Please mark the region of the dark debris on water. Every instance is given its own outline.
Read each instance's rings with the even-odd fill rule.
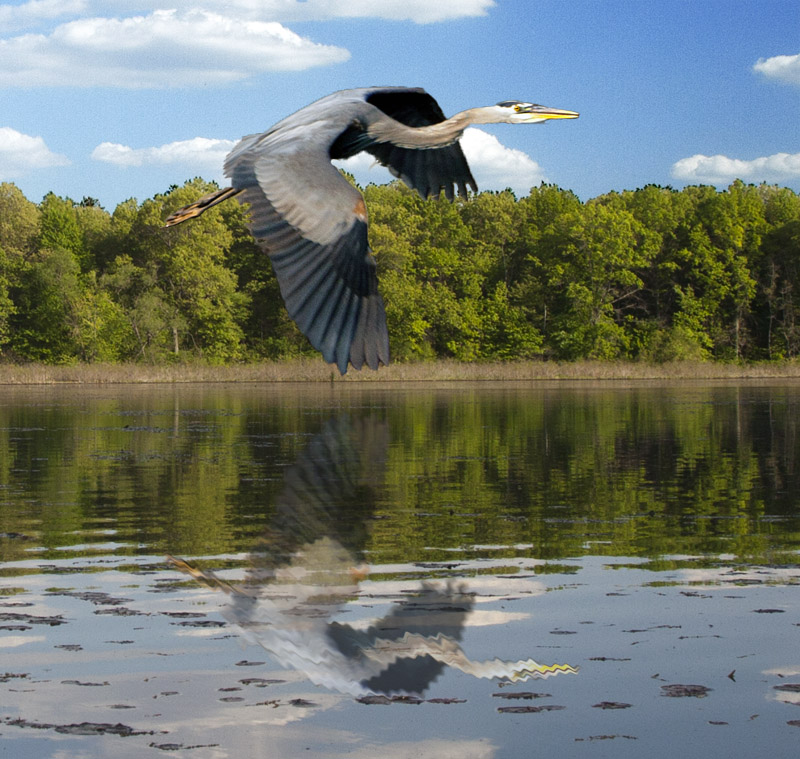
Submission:
[[[387,705],[395,703],[410,704],[416,705],[422,703],[426,700],[413,696],[403,696],[397,695],[393,696],[379,695],[367,695],[356,698],[356,702],[369,705]]]
[[[188,750],[202,748],[214,748],[219,747],[220,744],[204,744],[186,745],[179,743],[163,743],[159,744],[155,743],[150,743],[149,746],[163,751],[173,751]]]
[[[613,740],[619,738],[630,740],[635,740],[639,739],[635,736],[616,734],[606,734],[602,735],[590,736],[587,738],[575,738],[576,742],[590,741],[607,740]]]
[[[66,596],[88,601],[96,605],[118,606],[123,604],[132,602],[132,599],[114,597],[104,592],[96,591],[81,591],[59,590],[55,590],[45,593],[49,596]]]
[[[149,616],[149,613],[139,611],[123,606],[111,606],[113,607],[95,610],[93,614],[102,615],[111,615],[123,617],[126,616]]]
[[[113,724],[109,723],[98,723],[86,722],[61,725],[31,721],[21,718],[8,718],[4,722],[11,726],[47,730],[53,730],[61,734],[80,735],[84,736],[110,734],[126,737],[136,735],[154,735],[156,731],[137,730],[127,725],[120,723]]]
[[[280,679],[252,678],[239,679],[239,683],[246,685],[252,685],[259,688],[263,688],[275,684],[285,683],[287,681]]]
[[[688,697],[703,698],[713,689],[702,685],[695,685],[671,684],[661,686],[662,695],[670,697]]]
[[[367,695],[356,698],[356,702],[369,705],[389,705],[395,703],[417,705],[422,703],[441,704],[448,705],[466,703],[466,699],[451,697],[438,697],[427,699],[423,699],[415,696],[407,695],[396,695],[390,696],[378,694],[376,695]]]
[[[176,622],[172,622],[169,624],[180,626],[189,627],[208,628],[212,627],[214,628],[223,627],[227,624],[223,621],[204,619],[189,619]]]
[[[9,622],[26,625],[39,625],[58,626],[68,623],[61,615],[47,616],[40,616],[21,613],[4,612],[0,612],[0,622]]]
[[[0,675],[0,682],[7,682],[13,679],[24,679],[29,677],[29,673],[14,673],[6,672]]]
[[[618,662],[627,661],[631,661],[630,657],[621,658],[617,657],[611,657],[599,656],[597,657],[590,657],[588,661],[599,661],[603,662],[608,661]]]

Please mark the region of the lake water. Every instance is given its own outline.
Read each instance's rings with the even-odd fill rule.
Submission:
[[[0,755],[19,759],[174,756],[205,758],[314,757],[473,759],[509,757],[790,757],[800,744],[800,383],[579,384],[433,386],[237,385],[4,388],[0,410]]]

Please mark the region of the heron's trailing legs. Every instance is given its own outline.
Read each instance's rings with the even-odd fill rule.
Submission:
[[[173,226],[189,219],[197,217],[210,208],[239,194],[243,190],[227,187],[216,191],[201,198],[195,202],[178,210],[167,218],[164,225],[167,227]]]

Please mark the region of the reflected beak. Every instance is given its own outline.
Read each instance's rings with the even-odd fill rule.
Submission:
[[[533,115],[537,120],[566,119],[573,119],[579,117],[579,113],[574,111],[552,108],[535,104],[524,108],[519,112]]]

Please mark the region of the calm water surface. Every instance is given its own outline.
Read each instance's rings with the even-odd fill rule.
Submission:
[[[37,759],[153,756],[422,758],[566,757],[791,757],[800,745],[800,384],[567,385],[367,388],[341,383],[330,386],[227,386],[3,389],[0,410],[0,756]]]

